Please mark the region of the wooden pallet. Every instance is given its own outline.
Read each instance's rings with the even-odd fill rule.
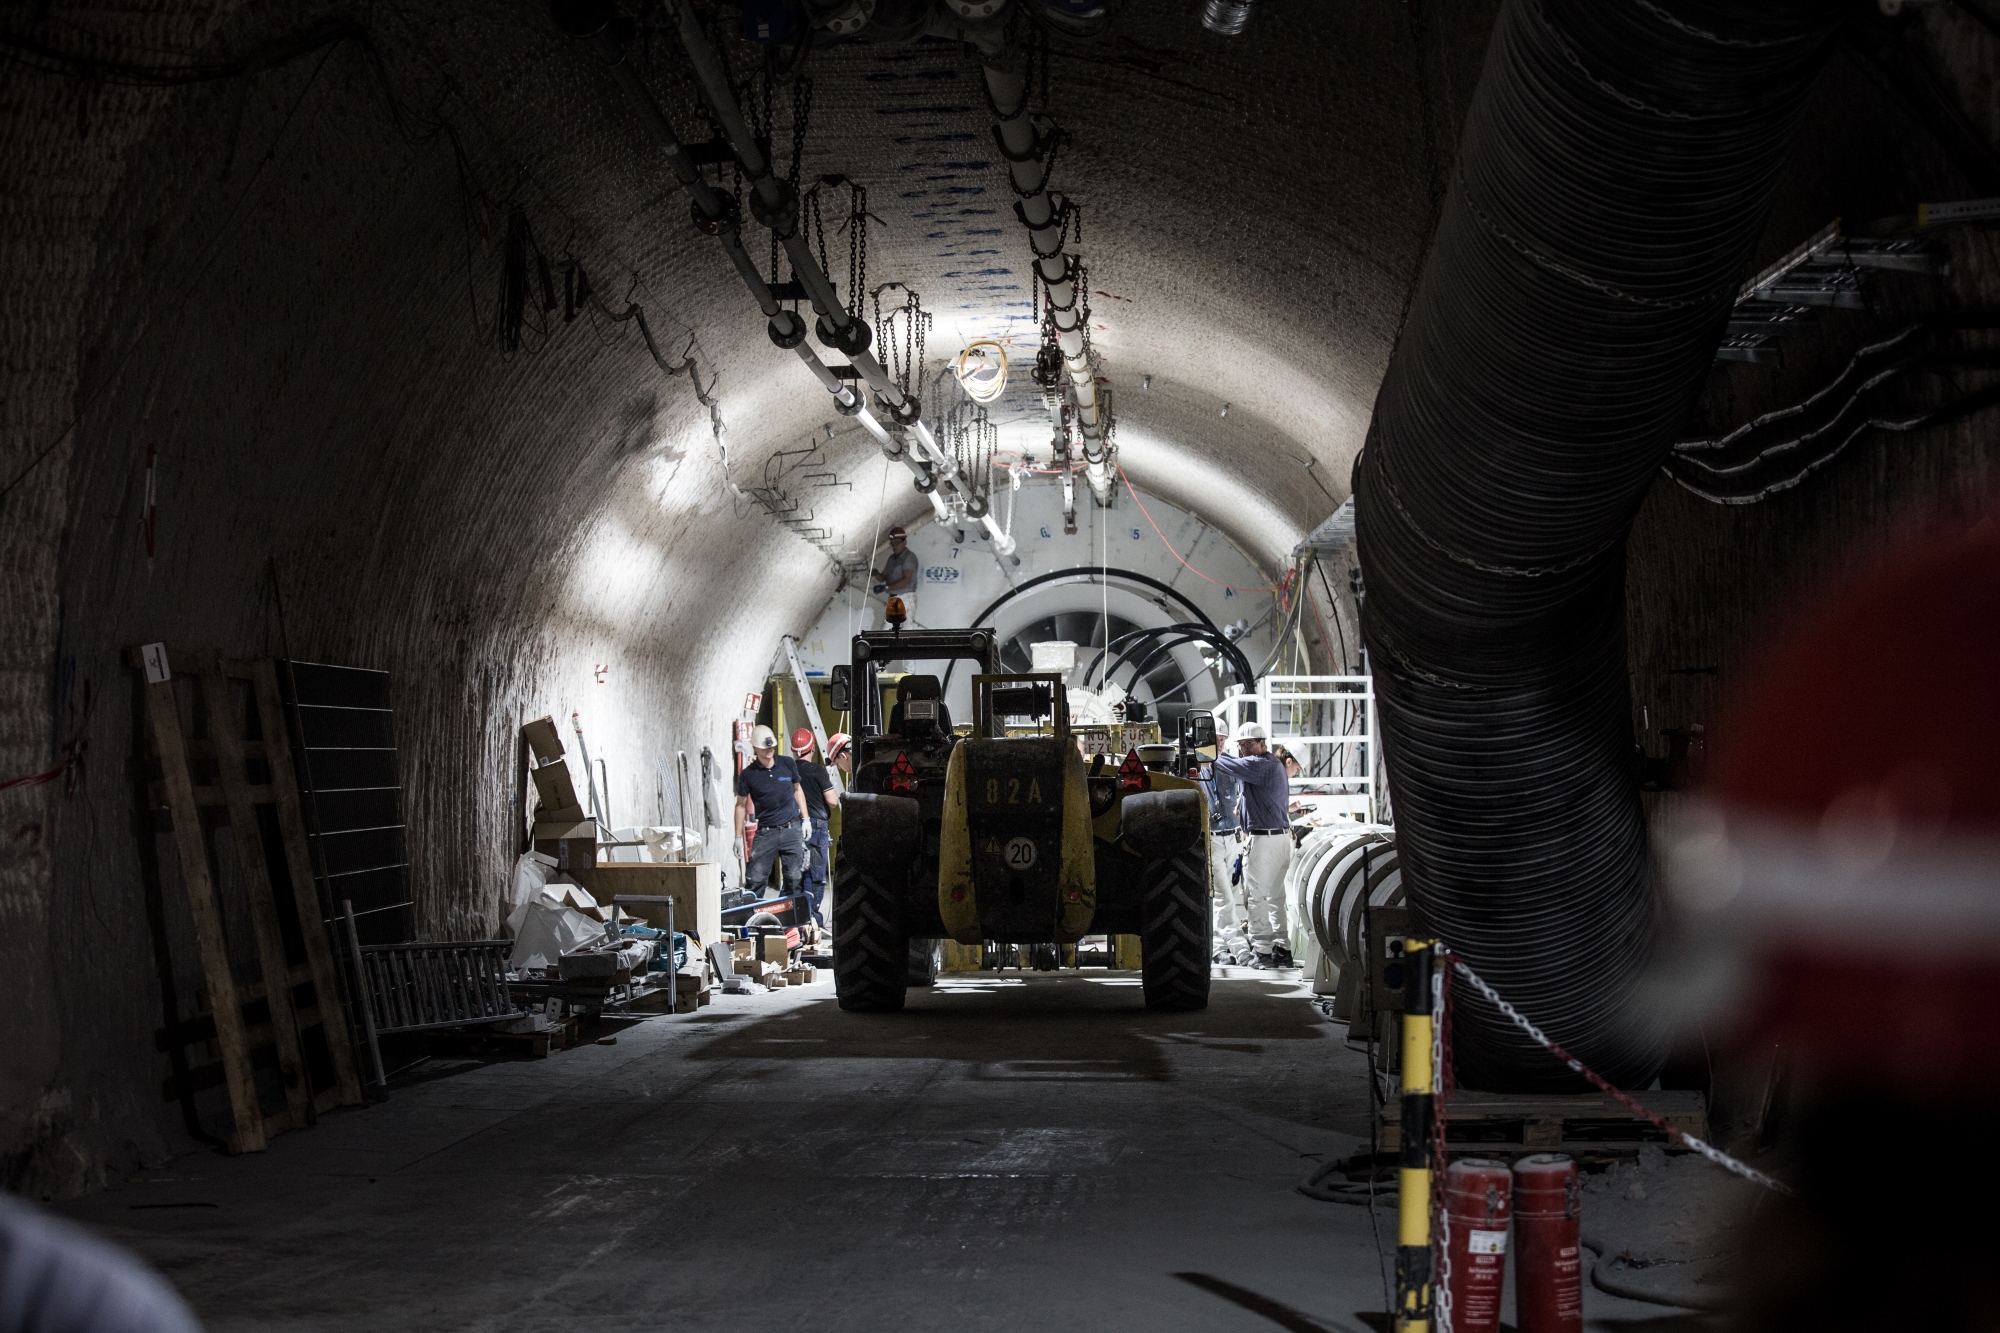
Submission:
[[[1571,1095],[1503,1094],[1460,1090],[1447,1099],[1447,1150],[1462,1155],[1468,1152],[1502,1154],[1559,1151],[1576,1156],[1630,1154],[1649,1144],[1672,1147],[1671,1136],[1610,1096],[1596,1093]],[[1707,1139],[1708,1131],[1704,1097],[1698,1091],[1655,1091],[1627,1094],[1679,1131]],[[1400,1150],[1400,1110],[1392,1104],[1381,1112],[1381,1145],[1385,1152]]]
[[[321,1111],[364,1100],[323,913],[311,871],[303,819],[274,664],[269,658],[243,662],[200,651],[167,654],[162,644],[132,649],[131,663],[145,673],[152,747],[160,767],[155,803],[171,821],[206,984],[201,999],[206,1015],[162,1029],[161,1042],[208,1042],[221,1071],[219,1080],[191,1070],[190,1084],[222,1082],[227,1089],[234,1127],[226,1139],[232,1152],[260,1151],[274,1134],[311,1125]],[[210,827],[233,842],[234,863],[254,937],[250,943],[256,980],[239,983],[211,862]],[[256,812],[259,804],[275,807],[287,885],[306,955],[295,964],[287,956],[272,876]],[[273,1052],[285,1102],[284,1109],[266,1114],[254,1077],[259,1051]],[[314,1090],[305,1061],[303,1034],[318,1027],[333,1068],[333,1086]],[[175,673],[194,680],[206,734],[191,737],[184,728],[174,682]],[[260,738],[248,738],[239,730],[232,681],[247,681]],[[284,977],[288,984],[267,995],[267,978]],[[269,1016],[253,1025],[249,1017],[259,1009]],[[208,777],[213,781],[197,783],[196,763]],[[204,809],[221,812],[205,820]]]

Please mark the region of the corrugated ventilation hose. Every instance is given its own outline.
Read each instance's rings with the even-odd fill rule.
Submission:
[[[1468,118],[1455,176],[1356,470],[1359,547],[1369,584],[1363,629],[1374,660],[1404,879],[1423,920],[1552,1036],[1613,1081],[1644,1087],[1662,1063],[1658,1027],[1630,1005],[1656,920],[1633,759],[1623,614],[1624,538],[1708,370],[1751,256],[1799,109],[1832,32],[1832,4],[1676,0],[1509,0],[1500,16]],[[1572,1076],[1482,1004],[1463,1002],[1456,1021],[1458,1078],[1470,1087],[1529,1091],[1575,1087]]]

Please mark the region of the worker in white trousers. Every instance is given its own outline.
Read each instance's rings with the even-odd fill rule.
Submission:
[[[1213,762],[1216,774],[1233,778],[1241,784],[1240,812],[1246,844],[1243,859],[1244,898],[1249,920],[1249,933],[1256,956],[1254,966],[1263,969],[1289,969],[1296,966],[1290,950],[1289,914],[1285,896],[1285,880],[1293,849],[1288,812],[1290,797],[1289,778],[1281,761],[1267,753],[1267,732],[1260,723],[1248,723],[1236,730],[1236,755],[1219,755]]]
[[[1234,777],[1212,771],[1204,783],[1209,797],[1210,823],[1210,874],[1211,898],[1215,905],[1215,936],[1212,961],[1219,964],[1249,965],[1255,953],[1248,935],[1241,866],[1244,845],[1239,814],[1240,785]]]

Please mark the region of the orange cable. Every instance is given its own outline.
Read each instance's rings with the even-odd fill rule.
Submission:
[[[1169,551],[1182,566],[1200,578],[1214,585],[1240,592],[1251,593],[1263,592],[1283,593],[1284,584],[1255,588],[1247,588],[1228,584],[1207,575],[1194,567],[1172,546],[1147,509],[1140,494],[1132,484],[1120,464],[1113,463],[1148,523]]]

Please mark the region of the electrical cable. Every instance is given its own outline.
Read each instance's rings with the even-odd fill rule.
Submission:
[[[1632,752],[1624,613],[1624,545],[1632,522],[1705,378],[1791,149],[1793,130],[1842,12],[1832,0],[1675,0],[1671,8],[1569,0],[1507,0],[1490,41],[1443,212],[1355,469],[1357,543],[1369,561],[1361,635],[1372,665],[1406,887],[1417,918],[1544,1022],[1549,1034],[1621,1086],[1645,1086],[1664,1060],[1663,1019],[1638,1001],[1658,914]],[[1464,1086],[1514,1092],[1572,1090],[1578,1079],[1475,995],[1455,1015],[1454,1060]]]
[[[1335,630],[1339,644],[1341,674],[1352,674],[1353,664],[1345,642],[1344,632],[1339,611],[1339,603],[1321,563],[1315,554],[1312,558],[1313,569],[1319,573],[1323,585],[1327,593]]]
[[[1120,464],[1113,462],[1118,474],[1149,524],[1174,558],[1191,573],[1211,584],[1238,592],[1249,593],[1267,592],[1278,593],[1282,591],[1282,585],[1272,585],[1254,588],[1242,587],[1224,582],[1208,575],[1191,565],[1166,538],[1146,507],[1141,495],[1132,484]]]
[[[1874,429],[1905,433],[1974,413],[2000,400],[1992,386],[1903,417],[1876,415],[1853,419],[1870,402],[1905,384],[1910,376],[1954,369],[2000,370],[2000,353],[1983,347],[1961,348],[1941,345],[1948,334],[1985,331],[2000,325],[2000,312],[1966,311],[1920,321],[1858,350],[1838,376],[1796,404],[1762,414],[1717,438],[1678,441],[1662,470],[1681,487],[1709,502],[1727,505],[1753,504],[1796,486],[1840,456],[1854,440]],[[1776,479],[1769,479],[1769,467],[1799,453],[1805,458]]]

